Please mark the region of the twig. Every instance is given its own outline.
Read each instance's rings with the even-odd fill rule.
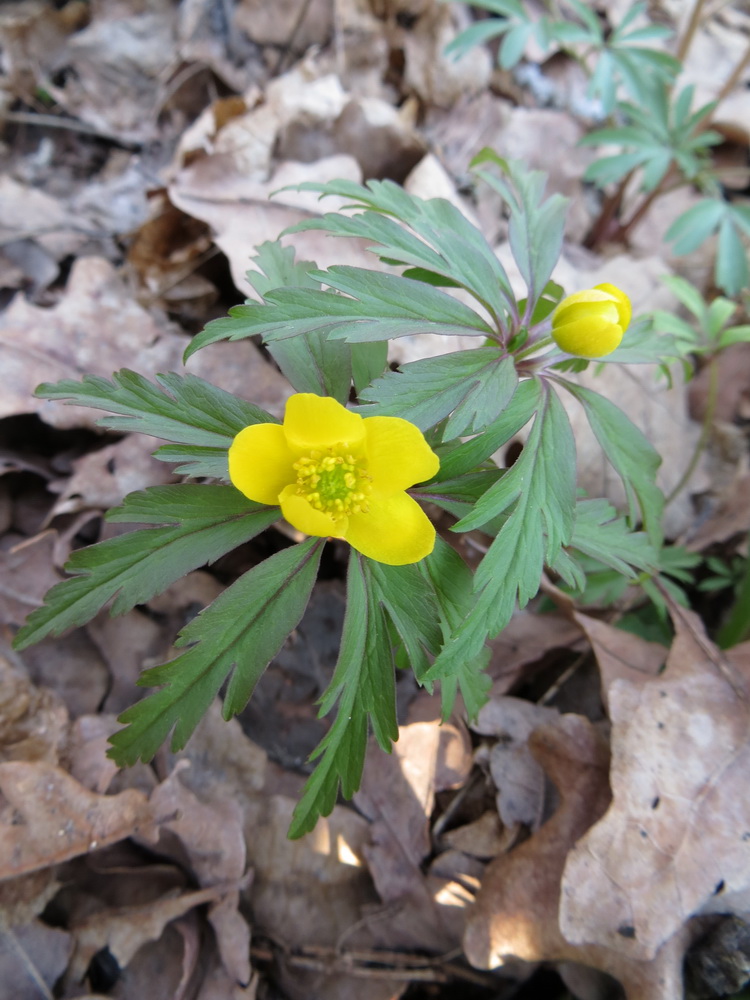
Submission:
[[[44,980],[28,954],[19,941],[11,928],[7,928],[4,933],[29,976],[37,988],[40,996],[46,1000],[54,1000],[53,996]]]
[[[309,10],[312,0],[302,0],[299,12],[289,35],[285,43],[281,49],[272,75],[275,76],[279,75],[284,67],[288,56]]]
[[[574,661],[557,679],[538,700],[538,705],[547,705],[557,694],[573,675],[577,672],[587,659],[589,655],[589,650],[578,655]]]
[[[143,143],[125,140],[112,133],[105,131],[73,118],[29,112],[17,111],[5,111],[0,114],[0,123],[5,122],[63,129],[89,135],[106,140],[131,150],[139,150]]]
[[[743,56],[739,61],[723,86],[717,97],[717,106],[728,96],[739,82],[744,71],[750,63],[750,41]]]
[[[407,982],[414,981],[444,983],[452,978],[483,987],[498,986],[495,976],[469,969],[455,963],[454,959],[460,955],[460,951],[453,951],[443,956],[429,957],[423,955],[383,950],[340,951],[334,948],[319,946],[304,946],[294,950],[265,934],[268,944],[253,943],[250,954],[257,960],[270,962],[276,958],[278,950],[282,952],[286,962],[293,967],[308,969],[329,975],[344,974],[353,978],[381,980],[390,979]]]
[[[684,33],[680,39],[675,57],[681,62],[683,62],[691,45],[696,32],[699,26],[701,19],[702,10],[706,0],[695,0],[687,26]]]

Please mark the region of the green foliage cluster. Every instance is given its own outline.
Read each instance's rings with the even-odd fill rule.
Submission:
[[[691,253],[711,237],[717,236],[715,282],[728,296],[738,296],[748,284],[747,242],[750,237],[750,208],[727,199],[720,177],[711,160],[710,148],[722,142],[722,135],[709,127],[718,101],[694,109],[694,87],[677,88],[682,62],[653,44],[663,43],[672,33],[668,27],[648,22],[648,4],[634,3],[609,33],[596,12],[581,0],[564,0],[550,5],[556,13],[537,18],[521,0],[466,0],[470,5],[496,16],[477,21],[459,34],[446,50],[460,57],[476,45],[499,38],[498,63],[507,70],[519,63],[531,38],[543,52],[564,51],[577,60],[589,76],[588,95],[598,101],[607,126],[594,129],[580,141],[584,145],[606,148],[607,152],[588,168],[583,178],[602,188],[619,185],[610,203],[617,206],[627,185],[638,184],[646,196],[620,228],[623,239],[659,193],[689,184],[703,196],[698,203],[677,217],[664,235],[678,255]]]
[[[475,574],[442,538],[420,563],[393,567],[351,553],[347,581],[347,606],[338,664],[319,708],[337,714],[312,759],[317,762],[292,821],[291,836],[301,836],[334,807],[339,791],[349,797],[359,785],[370,730],[385,751],[396,737],[395,666],[407,661],[420,685],[440,691],[445,716],[459,693],[473,715],[487,698],[486,644],[538,591],[545,566],[574,590],[586,588],[591,562],[626,579],[649,578],[660,566],[662,496],[654,481],[660,459],[646,438],[612,402],[568,378],[570,361],[550,344],[550,313],[564,292],[550,280],[562,243],[565,200],[544,195],[544,176],[485,152],[477,160],[477,170],[505,199],[510,216],[510,245],[527,290],[519,301],[502,266],[481,233],[447,200],[422,201],[389,182],[309,184],[318,193],[346,198],[349,210],[307,220],[295,229],[317,228],[342,239],[363,238],[386,270],[337,265],[324,270],[275,243],[260,246],[248,277],[258,296],[206,327],[189,345],[187,356],[217,341],[259,336],[296,391],[332,396],[345,404],[354,391],[358,413],[402,416],[420,426],[441,462],[437,476],[409,492],[454,516],[453,532],[482,531],[490,543]],[[89,620],[104,606],[119,615],[274,524],[280,508],[249,502],[228,482],[227,448],[242,427],[275,418],[193,376],[159,375],[155,383],[127,370],[109,380],[91,377],[38,387],[39,396],[102,409],[104,429],[141,431],[166,441],[156,454],[194,482],[156,487],[130,496],[108,518],[141,526],[132,532],[76,552],[68,565],[69,577],[54,588],[16,636],[17,649]],[[222,690],[226,718],[242,710],[261,674],[305,612],[325,540],[314,537],[281,550],[243,575],[180,632],[177,658],[144,672],[140,683],[157,689],[124,713],[110,753],[120,765],[149,759],[166,739],[181,749],[213,698]],[[627,492],[629,509],[622,515],[605,501],[576,495],[575,442],[561,396],[577,399]],[[388,339],[425,333],[475,336],[478,347],[388,369],[386,357]],[[634,337],[602,363],[654,360],[685,333],[678,328],[649,339],[646,323],[634,323]],[[508,469],[492,457],[526,427],[526,446]]]

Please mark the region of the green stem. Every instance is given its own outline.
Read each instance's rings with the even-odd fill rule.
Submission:
[[[718,644],[721,649],[727,649],[750,637],[750,552],[745,561],[744,575],[739,587],[734,604],[727,620],[718,633]]]
[[[537,341],[515,354],[515,361],[517,362],[527,357],[552,344],[554,339],[550,336],[548,336]]]
[[[709,383],[705,411],[702,424],[701,432],[690,461],[685,471],[679,481],[666,498],[665,505],[670,504],[682,491],[690,480],[707,445],[710,437],[718,399],[719,377],[718,363],[715,355],[709,359]]]

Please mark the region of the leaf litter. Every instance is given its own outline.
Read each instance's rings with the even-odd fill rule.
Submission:
[[[748,914],[747,716],[750,644],[720,653],[695,615],[670,604],[675,636],[670,647],[621,630],[602,617],[522,611],[492,645],[492,698],[471,730],[458,717],[440,725],[434,702],[399,682],[400,738],[391,757],[371,752],[354,806],[340,806],[301,842],[284,838],[310,750],[321,736],[314,703],[330,678],[340,620],[336,578],[317,585],[311,607],[258,691],[262,712],[226,724],[214,708],[184,751],[120,772],[105,754],[116,713],[138,698],[137,675],[167,654],[176,630],[264,553],[255,541],[118,620],[102,614],[83,630],[18,654],[10,650],[11,636],[55,581],[70,550],[120,530],[100,517],[130,490],[168,479],[169,467],[151,459],[152,444],[135,435],[102,435],[92,412],[34,398],[37,383],[128,367],[147,375],[180,368],[187,335],[252,292],[245,277],[254,246],[336,203],[277,189],[312,179],[391,177],[418,195],[446,197],[477,218],[505,262],[508,228],[488,188],[465,198],[467,160],[488,142],[532,161],[554,145],[549,189],[571,197],[566,252],[558,278],[572,291],[612,265],[578,247],[593,217],[590,194],[579,181],[589,154],[577,148],[577,69],[561,60],[542,68],[554,88],[550,107],[540,107],[532,89],[495,70],[482,48],[456,63],[443,48],[469,20],[467,10],[429,2],[366,6],[353,0],[281,6],[210,0],[4,3],[0,19],[4,175],[0,179],[0,827],[0,982],[13,998],[166,995],[204,999],[433,997],[452,987],[489,997],[534,979],[538,963],[553,963],[573,996],[606,996],[613,976],[632,1000],[676,1000],[683,995],[683,960],[692,943]],[[748,531],[746,441],[715,480],[700,471],[668,528],[700,553],[741,551]],[[697,434],[681,387],[668,398],[648,377],[638,386],[614,384],[612,393],[661,445],[667,486],[678,478]],[[201,351],[187,369],[279,414],[290,389],[266,356],[248,341]],[[615,259],[642,301],[658,295],[657,276],[682,266],[662,240],[665,225],[658,211],[634,232],[633,255]],[[716,63],[738,61],[747,15],[733,6],[700,29],[689,74],[711,100]],[[725,354],[720,414],[725,427],[747,419],[744,347]],[[608,716],[585,717],[541,693],[577,671],[588,690],[579,711],[601,699]],[[341,261],[338,242],[313,231],[287,238],[301,256],[325,265]],[[587,446],[579,448],[580,477],[593,495],[617,497]],[[740,87],[722,107],[721,124],[733,135],[746,126],[746,96]],[[376,266],[365,246],[347,246],[347,262]],[[699,378],[691,387],[692,410],[699,416],[705,389]],[[580,668],[591,648],[601,680]],[[662,17],[679,18],[682,5],[663,3]],[[618,2],[600,5],[616,20]]]

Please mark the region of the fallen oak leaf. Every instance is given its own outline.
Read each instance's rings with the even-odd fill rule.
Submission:
[[[604,622],[580,613],[574,613],[574,619],[584,631],[594,651],[602,681],[602,700],[608,710],[608,691],[613,682],[619,678],[630,680],[634,683],[639,683],[647,677],[656,676],[665,664],[669,650],[659,643],[646,640],[635,634],[617,628]]]
[[[573,945],[562,936],[558,920],[561,878],[567,854],[584,831],[604,813],[611,798],[607,776],[609,752],[606,742],[586,718],[569,714],[534,730],[529,741],[532,752],[560,792],[561,804],[551,819],[524,843],[489,863],[475,905],[468,917],[463,947],[468,960],[477,968],[490,968],[505,964],[510,957],[529,961],[571,961],[602,970],[620,981],[629,1000],[683,1000],[682,965],[691,930],[684,927],[668,941],[652,961],[639,962],[599,945]]]
[[[111,796],[92,793],[62,769],[45,761],[25,762],[14,761],[0,764],[0,791],[7,801],[0,805],[0,880],[50,866],[116,842],[139,832],[144,834],[152,829],[154,821],[153,811],[144,794],[132,788]]]
[[[71,961],[71,978],[78,983],[82,981],[93,957],[103,948],[108,948],[120,968],[125,968],[143,945],[160,938],[167,924],[181,917],[198,906],[208,903],[215,903],[221,898],[224,887],[220,885],[174,896],[167,895],[144,905],[126,907],[92,914],[74,928],[76,942],[74,955]]]
[[[569,855],[564,872],[560,920],[563,933],[570,943],[606,945],[633,959],[648,960],[693,915],[712,912],[731,913],[746,911],[750,882],[750,798],[747,793],[750,764],[750,704],[746,694],[750,681],[750,646],[748,642],[722,654],[707,638],[698,617],[682,608],[671,608],[676,634],[664,673],[655,677],[616,679],[609,686],[609,710],[613,726],[611,781],[614,802],[605,816],[582,838]]]

